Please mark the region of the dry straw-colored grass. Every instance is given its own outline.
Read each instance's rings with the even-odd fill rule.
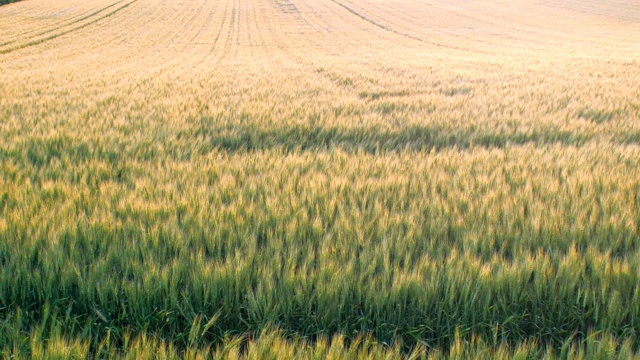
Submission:
[[[637,357],[640,309],[640,5],[633,1],[443,0],[118,0],[31,0],[0,6],[0,348],[4,357],[251,358],[389,358],[420,356],[435,358],[584,358]]]

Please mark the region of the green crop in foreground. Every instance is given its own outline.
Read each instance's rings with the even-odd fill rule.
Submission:
[[[69,340],[57,335],[50,336],[44,341],[42,327],[38,327],[31,335],[23,335],[25,341],[29,341],[29,358],[35,359],[66,358],[85,358],[92,356],[115,359],[278,359],[288,358],[311,359],[456,359],[464,358],[473,359],[615,359],[627,359],[638,358],[640,354],[634,352],[631,338],[624,340],[621,344],[612,336],[600,333],[592,333],[580,343],[573,342],[573,337],[569,337],[558,352],[551,347],[542,346],[533,341],[524,341],[513,347],[506,342],[492,343],[476,336],[462,337],[457,330],[452,346],[447,350],[437,349],[418,346],[409,353],[404,352],[399,344],[386,345],[378,343],[370,337],[357,337],[348,339],[341,335],[333,336],[330,341],[323,337],[317,338],[314,342],[298,337],[286,337],[279,331],[264,329],[256,336],[225,336],[215,348],[208,346],[199,347],[192,344],[185,349],[180,350],[172,343],[157,337],[144,334],[132,338],[129,334],[125,334],[124,343],[120,345],[113,344],[109,335],[103,339],[95,352],[91,353],[89,341]],[[15,348],[3,351],[3,356],[21,359],[27,357]],[[198,339],[199,323],[195,322],[190,334],[196,334],[192,339]],[[51,329],[54,334],[57,329],[54,325]]]
[[[404,352],[421,345],[446,351],[455,348],[456,336],[476,336],[498,346],[532,345],[574,346],[595,330],[631,346],[639,329],[638,240],[640,179],[637,147],[604,144],[579,147],[512,147],[469,151],[407,152],[373,155],[340,151],[284,153],[272,150],[231,154],[215,151],[187,162],[165,159],[142,161],[125,156],[101,157],[82,155],[70,140],[57,145],[55,157],[30,155],[29,142],[1,161],[4,172],[2,198],[0,303],[4,310],[3,343],[29,354],[34,341],[18,340],[40,323],[42,331],[76,338],[95,352],[105,338],[122,347],[127,337],[149,336],[168,340],[178,353],[192,346],[221,346],[223,339],[275,326],[287,334],[314,340],[319,336],[368,336],[383,344],[401,343]]]

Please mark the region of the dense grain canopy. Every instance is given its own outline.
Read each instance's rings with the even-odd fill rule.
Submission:
[[[350,358],[418,355],[462,357],[630,357],[637,353],[640,320],[640,1],[610,0],[24,0],[0,6],[0,349],[3,357],[99,356],[108,357],[307,357]]]

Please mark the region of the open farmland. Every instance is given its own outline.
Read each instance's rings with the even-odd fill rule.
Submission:
[[[4,358],[98,357],[115,358],[396,358],[401,357],[476,358],[631,358],[640,356],[640,127],[640,1],[613,0],[28,0],[0,6],[0,352]]]

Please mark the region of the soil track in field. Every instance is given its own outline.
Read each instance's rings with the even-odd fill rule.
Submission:
[[[24,43],[3,49],[0,49],[0,54],[8,53],[17,50],[27,47],[38,45],[43,43],[79,30],[83,29],[109,17],[126,8],[138,0],[134,0],[120,5],[123,1],[112,4],[77,20],[71,21],[71,22],[60,27],[54,28],[38,33],[27,39]],[[9,42],[2,45],[11,45],[15,42]]]
[[[20,1],[21,0],[0,0],[0,6],[13,3]]]

